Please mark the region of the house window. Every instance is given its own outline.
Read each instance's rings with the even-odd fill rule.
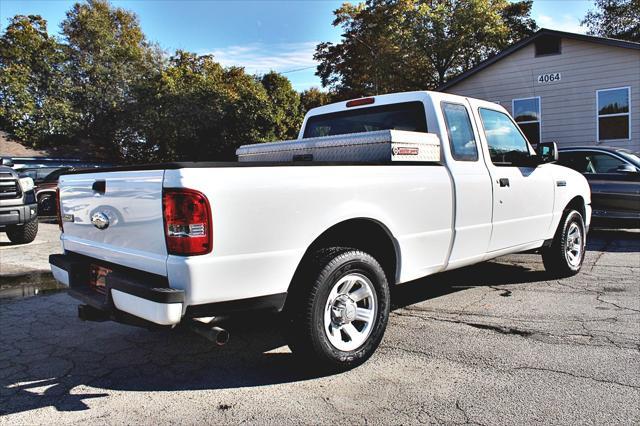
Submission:
[[[597,129],[598,141],[603,141],[621,139],[630,139],[630,87],[607,89],[597,91]]]
[[[540,143],[541,137],[541,112],[540,97],[532,97],[534,98],[514,99],[512,104],[513,116],[518,125],[527,138],[530,143],[534,145]]]
[[[556,36],[548,35],[542,35],[535,40],[535,57],[540,56],[557,54],[561,54],[561,38]]]

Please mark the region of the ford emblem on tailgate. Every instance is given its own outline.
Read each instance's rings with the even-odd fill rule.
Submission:
[[[109,219],[107,215],[105,213],[101,212],[97,212],[92,215],[91,219],[91,223],[97,228],[103,230],[109,227]]]

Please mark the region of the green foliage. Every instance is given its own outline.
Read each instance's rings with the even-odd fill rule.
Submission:
[[[596,10],[590,10],[580,24],[588,26],[588,34],[636,42],[640,42],[640,0],[595,0]]]
[[[65,61],[64,47],[47,34],[46,21],[37,15],[24,16],[17,14],[10,22],[5,32],[0,39],[0,126],[34,146],[45,145],[54,140],[64,139],[73,129],[76,116],[72,107],[65,95],[69,85],[64,71]]]
[[[279,140],[292,139],[296,138],[302,121],[302,116],[300,108],[300,95],[293,89],[289,80],[280,74],[272,71],[262,76],[261,82],[270,100],[272,118],[274,122],[270,136],[273,139]]]
[[[186,160],[213,159],[233,159],[237,147],[241,144],[264,140],[264,136],[273,126],[273,119],[270,114],[270,100],[260,83],[239,68],[222,68],[210,55],[198,56],[192,53],[179,51],[169,60],[169,64],[162,74],[154,108],[158,117],[157,126],[150,130],[149,141],[156,141],[162,157]]]
[[[114,140],[123,123],[128,120],[131,107],[136,105],[136,91],[150,79],[159,74],[162,68],[161,52],[147,41],[134,14],[120,8],[112,8],[106,0],[90,0],[86,3],[76,3],[66,15],[66,19],[62,23],[62,31],[65,37],[68,59],[67,73],[71,82],[70,100],[79,114],[79,136],[84,137],[100,147],[111,151],[113,156],[119,156],[121,148]]]
[[[300,112],[302,116],[312,109],[332,102],[330,94],[322,91],[315,87],[306,90],[300,93]]]
[[[330,88],[339,99],[397,91],[434,89],[448,79],[468,69],[517,40],[532,33],[536,28],[535,22],[530,18],[532,0],[513,3],[503,0],[369,0],[360,5],[345,4],[335,12],[334,26],[341,26],[344,31],[342,40],[339,44],[321,43],[316,48],[315,59],[321,62],[317,72],[324,86]]]
[[[296,137],[303,114],[300,95],[294,91],[288,79],[274,72],[259,77],[248,75],[242,68],[221,66],[212,56],[179,51],[169,57],[146,38],[135,15],[121,8],[114,8],[105,0],[90,0],[73,5],[62,24],[63,39],[59,41],[48,35],[45,20],[38,16],[15,16],[0,39],[0,126],[31,146],[46,146],[63,142],[91,146],[110,159],[137,162],[190,160],[234,160],[236,148],[241,144]],[[314,93],[312,102],[325,102],[322,96]]]

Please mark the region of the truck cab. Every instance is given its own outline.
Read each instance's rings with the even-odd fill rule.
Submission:
[[[452,269],[492,258],[516,248],[524,250],[529,246],[538,246],[541,236],[552,234],[558,224],[562,213],[557,207],[567,205],[572,199],[566,183],[579,187],[581,193],[589,195],[584,179],[566,168],[549,163],[545,164],[506,110],[500,105],[486,101],[438,92],[411,92],[372,97],[349,102],[330,105],[311,110],[305,118],[298,139],[343,133],[375,130],[391,126],[395,129],[434,133],[440,137],[442,161],[450,172],[455,201],[454,242],[445,269]],[[580,203],[587,230],[590,223],[590,200],[581,198]]]

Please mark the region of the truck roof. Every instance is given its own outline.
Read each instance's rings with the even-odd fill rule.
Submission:
[[[410,91],[396,93],[386,94],[354,99],[332,103],[309,110],[305,116],[298,138],[302,140],[307,121],[310,117],[338,112],[385,105],[419,101],[424,102],[428,101],[434,104],[444,100],[452,102],[463,103],[468,100],[473,103],[486,104],[493,104],[496,108],[505,111],[503,107],[497,104],[478,99],[466,97],[448,93],[432,91]]]
[[[374,105],[385,105],[389,104],[436,98],[441,98],[445,97],[452,100],[462,101],[467,98],[461,96],[452,94],[432,91],[411,91],[407,92],[402,92],[378,95],[368,97],[352,99],[333,103],[321,106],[310,110],[306,116],[311,116],[316,115],[340,111],[348,109],[365,108]],[[374,99],[374,103],[369,103],[353,106],[347,106],[348,103],[364,99]]]

